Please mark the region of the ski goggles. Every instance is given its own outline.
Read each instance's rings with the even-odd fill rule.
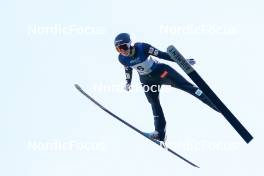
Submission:
[[[128,51],[130,48],[130,43],[126,43],[116,46],[116,50],[120,53],[124,51]]]

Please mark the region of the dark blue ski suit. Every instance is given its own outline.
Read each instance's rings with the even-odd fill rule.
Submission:
[[[169,85],[187,92],[199,99],[206,104],[215,110],[218,111],[218,110],[210,100],[198,87],[194,85],[189,82],[171,67],[167,64],[159,63],[150,56],[153,56],[170,61],[174,62],[166,52],[163,52],[146,43],[135,43],[134,45],[135,53],[132,57],[128,56],[119,55],[119,62],[125,66],[126,78],[127,83],[130,84],[132,79],[132,69],[136,69],[138,71],[141,82],[146,96],[152,108],[154,119],[155,130],[158,131],[161,136],[165,134],[166,121],[164,115],[159,99],[159,94],[161,85]]]

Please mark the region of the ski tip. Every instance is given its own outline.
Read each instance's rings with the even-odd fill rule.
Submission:
[[[78,84],[74,84],[75,88],[80,89],[80,86]]]

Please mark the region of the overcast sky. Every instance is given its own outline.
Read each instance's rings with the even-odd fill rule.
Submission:
[[[262,175],[263,153],[264,144],[263,139],[263,101],[264,97],[263,68],[263,14],[263,2],[259,0],[247,1],[230,0],[214,1],[205,0],[199,1],[190,0],[182,1],[169,0],[161,1],[123,1],[119,0],[105,1],[77,0],[73,1],[51,0],[39,1],[26,0],[22,1],[5,1],[1,7],[1,62],[0,66],[1,90],[0,132],[1,142],[1,175],[9,176],[53,176],[124,175],[128,176],[141,175],[182,175],[187,176]],[[204,79],[255,138],[247,145],[243,140],[223,117],[183,91],[164,86],[160,96],[167,122],[168,146],[202,168],[196,169],[162,149],[117,121],[97,107],[77,91],[73,85],[77,83],[92,96],[116,114],[143,131],[152,131],[154,127],[151,109],[141,88],[137,73],[134,70],[131,93],[124,91],[125,79],[124,68],[118,61],[116,51],[113,44],[114,37],[121,32],[129,32],[134,42],[146,42],[164,51],[171,43],[187,58],[194,57],[198,63],[194,67]],[[174,63],[159,60],[161,62],[169,64],[189,80],[188,76]]]

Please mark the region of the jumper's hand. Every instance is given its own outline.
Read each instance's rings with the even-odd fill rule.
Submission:
[[[192,65],[196,64],[196,61],[192,58],[188,59],[186,59],[189,64]]]
[[[123,88],[127,91],[131,90],[131,84],[130,83],[126,83],[125,87]]]

